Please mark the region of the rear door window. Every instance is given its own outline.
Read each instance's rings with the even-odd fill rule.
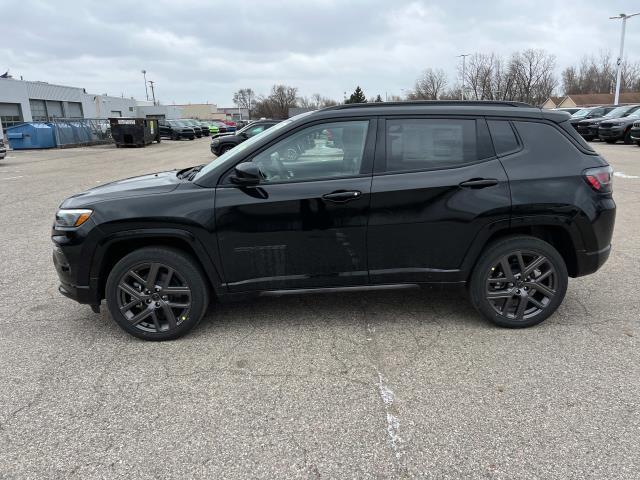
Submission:
[[[520,150],[520,144],[516,135],[511,125],[511,122],[503,120],[488,120],[488,125],[496,153],[499,156],[503,156]]]
[[[386,172],[416,171],[421,170],[450,168],[476,162],[477,158],[476,123],[474,119],[386,119]]]

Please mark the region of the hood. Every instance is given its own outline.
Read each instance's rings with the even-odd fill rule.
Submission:
[[[604,123],[610,123],[623,124],[632,123],[637,120],[638,120],[638,117],[627,116],[627,117],[608,118],[601,121]]]
[[[156,194],[167,193],[175,189],[182,182],[176,177],[177,170],[169,171],[129,178],[113,182],[93,188],[81,193],[72,196],[68,198],[61,204],[61,208],[78,208],[105,201],[124,198],[151,195]]]

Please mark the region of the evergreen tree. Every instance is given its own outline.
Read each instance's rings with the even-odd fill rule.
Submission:
[[[365,95],[361,88],[358,85],[355,90],[351,95],[349,99],[345,100],[345,103],[349,104],[352,103],[367,103],[367,100]]]
[[[379,103],[383,102],[383,99],[382,99],[380,94],[378,94],[374,101],[375,103]]]

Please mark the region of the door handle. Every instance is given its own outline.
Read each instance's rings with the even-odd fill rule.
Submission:
[[[477,178],[462,182],[458,185],[461,187],[466,188],[478,189],[498,185],[498,179],[482,179]]]
[[[361,195],[361,191],[338,191],[329,193],[322,196],[323,199],[334,202],[340,203],[345,202],[359,198]]]

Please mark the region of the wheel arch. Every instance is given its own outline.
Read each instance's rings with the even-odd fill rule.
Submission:
[[[100,299],[105,298],[105,291],[106,281],[110,271],[118,261],[128,254],[141,248],[150,247],[165,247],[177,249],[193,257],[202,270],[207,281],[212,295],[217,296],[223,293],[222,281],[219,272],[210,256],[199,240],[191,232],[175,229],[146,229],[144,230],[133,230],[117,232],[106,238],[98,248],[92,262],[91,277],[97,287]]]
[[[474,269],[482,254],[490,244],[500,239],[511,236],[520,235],[530,236],[545,241],[554,247],[562,257],[566,265],[569,276],[574,277],[578,275],[579,270],[577,253],[584,250],[581,237],[575,224],[555,217],[552,219],[535,217],[515,219],[510,222],[500,222],[491,229],[480,234],[465,257],[462,269],[468,281]]]

